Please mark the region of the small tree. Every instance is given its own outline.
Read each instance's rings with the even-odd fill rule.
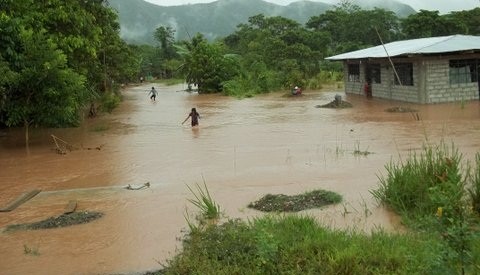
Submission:
[[[57,48],[55,43],[43,31],[35,32],[31,30],[21,29],[19,36],[22,44],[23,51],[19,53],[16,67],[17,75],[13,86],[9,89],[5,104],[6,122],[7,126],[16,126],[23,125],[25,129],[25,142],[28,149],[29,141],[29,129],[30,125],[43,126],[64,126],[76,124],[79,120],[79,110],[84,104],[87,97],[87,92],[84,87],[84,78],[67,67],[66,56]]]
[[[238,66],[232,57],[232,56],[223,54],[225,51],[222,44],[209,44],[205,38],[201,34],[197,34],[192,40],[192,42],[185,42],[186,48],[180,51],[184,58],[184,64],[182,64],[182,70],[186,77],[186,83],[197,85],[199,92],[217,92],[222,91],[223,82],[231,79],[237,74]]]

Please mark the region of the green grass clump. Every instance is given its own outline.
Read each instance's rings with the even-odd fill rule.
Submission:
[[[274,195],[268,194],[259,200],[249,204],[248,207],[267,212],[298,212],[306,209],[317,208],[332,204],[339,203],[342,199],[341,195],[330,191],[320,190],[316,190],[299,195],[289,196],[281,194]]]
[[[470,196],[472,207],[472,208],[476,213],[480,215],[480,153],[477,153],[475,157],[475,162],[473,170],[470,178],[471,184],[470,188],[468,190]]]
[[[221,225],[210,227],[203,231],[188,235],[184,241],[182,252],[167,263],[167,267],[157,274],[363,274],[433,274],[444,267],[436,259],[437,240],[421,234],[396,235],[380,231],[367,235],[350,231],[335,231],[319,226],[313,218],[293,216],[277,217],[268,216],[248,222],[231,220]]]
[[[392,162],[386,166],[387,177],[380,177],[380,188],[371,192],[376,198],[390,207],[401,215],[404,222],[412,228],[427,232],[441,239],[443,246],[439,254],[440,259],[449,265],[453,274],[478,274],[480,270],[479,217],[476,208],[480,199],[479,168],[480,158],[477,153],[476,166],[472,177],[470,168],[462,169],[461,164],[462,156],[453,146],[449,147],[442,143],[437,146],[426,146],[421,154],[412,154],[405,162],[396,163]],[[469,190],[470,198],[466,191]]]
[[[194,197],[194,199],[189,199],[187,200],[200,210],[201,215],[200,219],[202,220],[206,219],[207,220],[212,220],[220,218],[221,214],[220,207],[212,198],[204,180],[204,185],[203,187],[197,184],[196,185],[196,192],[191,187],[187,185],[187,188],[190,190]]]
[[[453,146],[450,148],[444,144],[436,146],[424,146],[423,152],[419,154],[415,152],[405,161],[401,161],[397,163],[391,162],[385,166],[387,172],[387,176],[379,176],[380,185],[377,190],[372,191],[373,196],[387,205],[397,212],[411,218],[418,217],[429,216],[437,211],[438,207],[442,207],[455,206],[452,204],[457,204],[464,193],[464,182],[460,170],[461,154]]]
[[[101,102],[100,105],[102,111],[105,112],[111,113],[120,103],[121,101],[121,96],[118,94],[114,92],[108,92],[104,94],[103,94],[100,99]]]

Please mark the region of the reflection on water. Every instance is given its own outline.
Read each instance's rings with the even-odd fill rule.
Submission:
[[[219,95],[202,95],[179,92],[184,86],[158,87],[159,95],[154,104],[144,95],[150,84],[126,90],[124,103],[110,115],[87,121],[80,128],[33,130],[30,156],[26,155],[22,142],[22,130],[10,130],[0,133],[0,207],[20,194],[34,188],[42,189],[41,193],[12,212],[0,213],[0,228],[15,223],[30,222],[61,214],[69,200],[78,200],[78,210],[105,212],[104,218],[88,224],[56,229],[22,232],[0,233],[0,266],[4,274],[100,274],[127,273],[161,268],[157,261],[163,262],[174,254],[179,245],[177,241],[186,225],[184,218],[185,208],[195,211],[185,200],[191,196],[186,186],[205,180],[212,195],[230,217],[246,218],[262,214],[245,207],[251,202],[268,193],[296,194],[317,188],[326,189],[341,193],[345,203],[324,209],[305,211],[329,227],[352,227],[368,231],[379,226],[392,230],[400,229],[397,217],[376,205],[369,192],[378,185],[377,176],[384,172],[384,165],[392,159],[403,157],[413,149],[420,149],[424,142],[453,141],[467,159],[480,149],[480,105],[477,101],[461,104],[417,105],[346,95],[338,91],[325,92],[311,91],[294,98],[278,93],[240,100]],[[330,102],[337,93],[355,106],[350,109],[335,110],[314,107]],[[51,133],[79,148],[64,155],[55,154]],[[199,128],[180,124],[193,106],[202,114]],[[410,113],[389,113],[384,110],[396,106],[410,107],[418,111],[419,121]],[[129,184],[140,185],[146,182],[151,182],[151,189],[131,191],[122,188]],[[354,149],[373,152],[366,157],[353,156]],[[24,254],[24,246],[38,250],[39,256]],[[101,145],[101,150],[87,150]]]

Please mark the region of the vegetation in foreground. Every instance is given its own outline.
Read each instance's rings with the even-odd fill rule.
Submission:
[[[480,270],[479,211],[477,207],[479,203],[480,177],[480,153],[477,153],[474,165],[462,161],[463,157],[454,146],[448,146],[442,143],[438,145],[426,145],[421,153],[414,153],[406,160],[398,162],[392,162],[386,165],[387,176],[380,176],[380,187],[371,193],[379,200],[401,215],[403,222],[415,230],[437,236],[440,240],[439,260],[445,263],[448,274],[478,274]]]
[[[229,220],[222,224],[204,222],[202,227],[196,227],[184,237],[182,252],[167,262],[164,269],[151,274],[263,274],[478,274],[480,270],[480,238],[478,238],[478,208],[480,195],[480,153],[476,154],[474,165],[468,164],[461,169],[461,155],[452,147],[442,144],[438,146],[425,146],[423,153],[413,155],[406,160],[386,165],[388,175],[380,178],[381,183],[379,189],[371,192],[374,196],[401,214],[406,224],[412,229],[405,234],[389,233],[379,229],[367,234],[353,230],[334,230],[318,224],[313,217],[294,215],[269,215],[249,221]]]
[[[231,220],[221,225],[208,227],[203,231],[188,235],[184,241],[182,253],[173,258],[165,269],[157,274],[187,274],[191,272],[198,274],[436,274],[443,269],[443,262],[437,261],[439,241],[433,236],[425,234],[413,234],[399,235],[378,231],[368,235],[352,231],[337,231],[320,226],[313,218],[290,215],[286,216],[268,216],[248,222],[237,220]]]

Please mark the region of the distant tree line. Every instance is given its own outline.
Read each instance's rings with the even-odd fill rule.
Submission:
[[[306,88],[319,88],[323,83],[340,81],[342,77],[341,64],[322,61],[327,56],[368,47],[380,44],[379,35],[386,42],[405,39],[456,34],[480,35],[480,8],[441,15],[436,11],[422,11],[401,19],[392,12],[382,9],[364,10],[346,0],[326,13],[311,17],[304,26],[293,20],[278,16],[266,17],[261,14],[250,17],[247,22],[239,25],[234,33],[211,43],[200,34],[196,34],[187,40],[175,41],[175,30],[169,26],[160,26],[155,31],[156,46],[143,45],[137,46],[127,45],[119,36],[120,28],[117,15],[109,6],[107,0],[0,0],[0,127],[24,127],[27,144],[29,126],[61,127],[78,125],[84,112],[93,102],[100,102],[107,111],[119,103],[115,89],[121,83],[136,81],[141,77],[168,78],[180,78],[190,85],[195,85],[200,92],[222,92],[228,95],[243,97],[299,85]]]
[[[298,85],[309,88],[317,88],[326,82],[334,82],[342,79],[341,66],[337,63],[322,61],[325,57],[341,53],[379,45],[381,37],[384,43],[400,40],[457,34],[480,35],[480,8],[440,15],[438,11],[422,10],[405,18],[400,18],[393,12],[382,9],[364,10],[348,1],[343,1],[334,9],[310,18],[304,26],[295,21],[282,17],[266,17],[261,14],[250,17],[248,22],[238,25],[236,31],[222,39],[210,43],[199,33],[188,41],[174,41],[175,30],[170,27],[160,26],[155,33],[155,38],[159,42],[156,53],[152,50],[144,51],[150,53],[142,65],[142,73],[153,73],[161,77],[173,77],[184,78],[188,84],[197,85],[200,92],[219,92],[242,97]],[[146,50],[150,47],[146,46],[142,49]]]

